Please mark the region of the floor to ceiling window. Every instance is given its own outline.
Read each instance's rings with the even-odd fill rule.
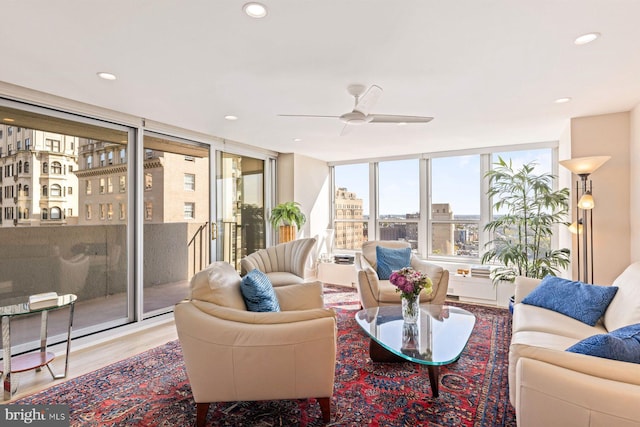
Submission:
[[[45,292],[72,293],[77,295],[74,328],[78,333],[85,334],[128,322],[133,318],[129,308],[131,291],[127,266],[129,219],[126,214],[130,201],[128,187],[116,192],[113,188],[100,187],[102,180],[128,178],[130,173],[126,157],[119,163],[98,161],[104,154],[126,149],[133,139],[133,131],[129,128],[6,101],[0,100],[0,197],[0,258],[0,305],[9,305],[30,295]],[[37,345],[39,338],[39,315],[17,318],[11,325],[11,335],[14,352]],[[49,336],[54,338],[66,330],[68,313],[54,310],[49,317]],[[117,204],[123,205],[125,214],[122,218],[110,215]]]
[[[399,240],[409,242],[413,250],[418,250],[418,225],[420,217],[420,192],[419,159],[408,159],[406,160],[382,161],[378,162],[378,214],[377,218],[378,228],[378,235],[377,240]]]
[[[171,127],[162,125],[162,133],[147,129],[144,120],[122,115],[123,124],[116,124],[111,111],[109,121],[89,117],[64,112],[63,106],[55,110],[0,98],[0,306],[24,302],[29,295],[46,292],[77,294],[73,330],[73,337],[84,336],[171,312],[175,304],[187,296],[191,277],[215,259],[225,260],[239,267],[240,257],[266,246],[265,193],[272,199],[275,185],[275,154],[256,150],[256,155],[237,155],[221,151],[234,144],[222,143],[214,137],[193,141],[189,132],[178,129],[169,136],[164,132]],[[13,353],[39,348],[39,315],[16,319],[10,323]],[[49,314],[49,344],[64,339],[69,312],[60,309]]]
[[[492,211],[492,204],[486,193],[487,187],[486,173],[499,156],[514,163],[514,167],[533,161],[537,164],[536,173],[557,173],[557,143],[528,144],[509,149],[492,149],[469,150],[445,155],[424,153],[408,159],[377,159],[353,164],[343,163],[332,165],[334,192],[333,224],[336,231],[336,248],[347,250],[359,250],[363,240],[400,240],[409,242],[414,250],[425,258],[456,262],[474,263],[480,261],[485,245],[491,238],[484,229],[484,225],[494,216],[502,213]],[[377,213],[371,221],[367,211],[370,205],[377,209]],[[358,207],[350,211],[344,207]],[[354,212],[363,212],[356,218]],[[362,229],[355,224],[365,224]]]
[[[335,235],[334,244],[336,249],[360,250],[364,241],[368,240],[369,206],[369,163],[335,166],[333,171],[335,192],[334,197],[334,207],[333,211]]]
[[[466,155],[464,156],[438,157],[431,159],[431,215],[429,223],[429,257],[439,256],[478,259],[480,247],[480,212],[481,180],[480,155]]]

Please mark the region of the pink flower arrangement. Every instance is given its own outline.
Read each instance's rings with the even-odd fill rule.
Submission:
[[[410,267],[406,267],[392,273],[389,279],[391,283],[397,287],[396,291],[402,293],[402,297],[412,299],[412,297],[416,296],[425,288],[430,294],[433,285],[431,280],[425,273],[415,270]]]

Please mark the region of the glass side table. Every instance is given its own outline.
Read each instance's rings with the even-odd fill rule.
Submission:
[[[13,374],[34,369],[38,371],[45,365],[54,379],[66,378],[68,371],[68,366],[72,326],[73,322],[74,306],[77,296],[72,294],[58,295],[57,302],[50,306],[31,309],[27,301],[29,297],[24,297],[12,304],[0,307],[0,313],[2,328],[3,366],[1,379],[4,391],[4,400],[10,400],[17,389],[17,385],[12,384]],[[10,323],[12,318],[41,312],[40,351],[28,353],[11,357],[11,350]],[[50,311],[61,309],[69,307],[69,317],[67,335],[64,373],[56,374],[49,365],[56,355],[47,351],[48,317]]]

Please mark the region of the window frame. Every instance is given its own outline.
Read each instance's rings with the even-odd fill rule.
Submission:
[[[380,225],[400,222],[396,219],[379,219],[379,175],[378,166],[380,162],[408,159],[419,159],[420,177],[420,204],[419,219],[405,218],[401,222],[418,224],[418,242],[415,251],[421,258],[441,262],[463,264],[479,264],[486,244],[492,237],[484,229],[485,225],[493,219],[492,202],[486,195],[489,187],[485,174],[490,170],[492,154],[497,153],[550,149],[552,175],[558,176],[558,141],[547,142],[487,147],[476,149],[461,150],[433,153],[424,153],[413,155],[334,162],[329,162],[331,182],[330,201],[330,217],[333,228],[337,230],[340,223],[366,221],[366,219],[358,220],[337,218],[335,200],[337,186],[344,185],[335,181],[335,167],[356,164],[369,163],[369,219],[367,240],[380,240]],[[468,155],[480,155],[480,175],[478,189],[480,193],[480,219],[433,219],[432,208],[432,189],[431,164],[433,159],[444,157],[458,157]],[[432,254],[432,241],[433,226],[439,224],[477,224],[478,232],[478,256],[443,255]],[[559,243],[557,233],[553,236],[552,247],[557,248]],[[361,249],[346,249],[336,248],[342,252],[359,252]],[[559,185],[558,178],[552,183],[556,189]]]

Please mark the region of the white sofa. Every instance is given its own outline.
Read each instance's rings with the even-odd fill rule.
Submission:
[[[516,291],[513,318],[512,337],[509,355],[509,371],[510,401],[515,407],[518,427],[556,426],[569,427],[583,427],[640,426],[640,364],[619,361],[564,351],[583,339],[593,335],[606,333],[624,326],[640,323],[640,261],[629,266],[612,284],[619,288],[604,315],[593,327],[557,312],[522,303],[523,298],[539,284],[539,280],[520,277],[516,279]]]

